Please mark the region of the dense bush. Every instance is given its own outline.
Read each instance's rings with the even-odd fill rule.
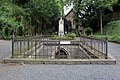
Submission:
[[[69,33],[65,35],[72,38],[74,38],[76,37],[76,34],[74,33]]]
[[[104,33],[105,35],[107,30],[109,32],[107,33],[111,36],[118,35],[120,35],[120,20],[116,20],[118,21],[113,21],[106,24],[103,29],[105,31],[103,31]]]
[[[86,29],[84,30],[87,35],[91,35],[93,31],[89,26],[88,28],[84,28]]]

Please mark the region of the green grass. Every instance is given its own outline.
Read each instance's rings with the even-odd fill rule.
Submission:
[[[106,40],[106,35],[94,35],[94,38],[105,40]],[[108,36],[108,40],[111,40],[112,36]]]
[[[120,44],[120,36],[108,36],[108,41],[115,42],[119,42]],[[95,35],[94,38],[99,39],[106,40],[106,35],[101,35],[103,36],[99,35]]]

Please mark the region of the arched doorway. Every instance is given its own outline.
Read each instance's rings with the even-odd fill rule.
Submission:
[[[55,52],[55,58],[58,59],[67,59],[68,57],[68,52],[63,48],[60,49]]]

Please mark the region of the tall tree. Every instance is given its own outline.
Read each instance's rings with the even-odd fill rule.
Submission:
[[[5,30],[5,29],[9,29],[9,35],[12,31],[16,30],[19,26],[23,26],[22,25],[21,21],[18,21],[15,14],[19,13],[23,10],[21,8],[13,4],[8,0],[4,1],[6,0],[1,1],[2,4],[0,6],[0,25],[2,26],[0,26],[2,30],[1,30],[3,34]],[[17,8],[14,8],[15,7]]]
[[[105,9],[108,9],[112,11],[112,6],[118,2],[118,0],[95,0],[94,3],[95,7],[99,10],[100,16],[100,24],[101,30],[101,34],[103,34],[103,22],[102,24],[103,20],[102,21],[103,18],[103,11],[104,13]]]
[[[81,18],[85,21],[86,20],[86,16],[83,15],[88,15],[89,19],[90,19],[89,15],[90,16],[93,17],[91,19],[94,17],[92,16],[100,15],[100,21],[101,35],[103,32],[102,27],[103,23],[101,22],[103,22],[102,18],[103,20],[103,15],[104,13],[103,12],[107,9],[112,10],[112,6],[118,2],[118,0],[67,0],[65,1],[72,3],[70,2],[74,3],[74,8],[79,14]]]
[[[52,25],[56,18],[60,17],[60,11],[63,10],[63,0],[0,0],[0,31],[3,31],[4,33],[4,29],[6,29],[6,33],[8,34],[7,32],[9,28],[11,33],[11,31],[13,31],[13,30],[17,32],[15,33],[23,32],[20,30],[24,30],[26,32],[24,32],[25,34],[29,32],[30,32],[30,30],[36,34],[36,33],[38,34],[45,33],[49,31],[53,32],[51,30],[53,27],[53,25]],[[27,27],[28,31],[26,29]]]

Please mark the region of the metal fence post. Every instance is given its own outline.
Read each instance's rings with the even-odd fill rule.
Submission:
[[[22,56],[22,42],[20,40],[20,56]]]
[[[37,42],[35,38],[35,60],[37,57],[37,53],[36,50],[37,52],[36,46],[37,48]]]
[[[28,43],[27,47],[28,45],[28,49],[29,51],[30,47],[29,41],[28,39]]]
[[[59,48],[58,46],[59,53],[58,51],[59,55],[58,53],[58,59],[60,59],[60,46],[61,36],[61,32],[60,34],[59,38],[60,36],[59,41]]]
[[[10,58],[15,58],[13,57],[14,55],[14,33],[13,31],[12,38],[12,57]]]
[[[92,49],[92,37],[91,35],[90,41],[91,51]]]
[[[105,59],[109,58],[108,57],[108,33],[106,31],[106,58]]]

